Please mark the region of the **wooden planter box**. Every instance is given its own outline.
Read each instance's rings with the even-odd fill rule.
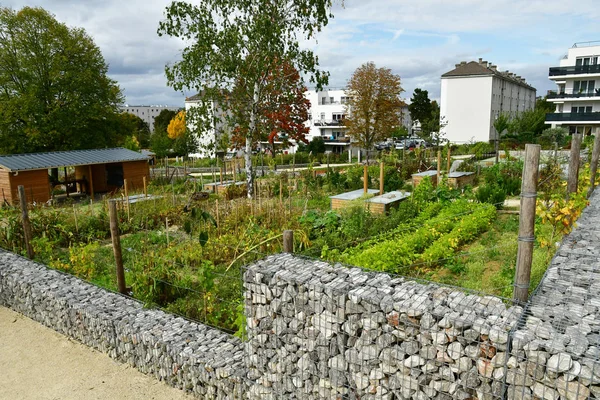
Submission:
[[[354,191],[348,192],[333,196],[330,196],[331,202],[331,209],[334,210],[342,209],[348,206],[348,205],[364,196],[365,194],[363,189],[359,189]],[[375,189],[369,189],[367,195],[374,195],[379,193],[379,191]]]
[[[369,199],[366,202],[368,209],[374,214],[387,214],[391,209],[399,206],[400,202],[410,197],[411,193],[409,192],[392,191]]]
[[[448,186],[456,188],[461,188],[467,185],[473,185],[475,177],[474,172],[453,172],[448,175]]]
[[[433,186],[436,187],[438,182],[437,181],[437,171],[433,170],[429,171],[425,171],[420,173],[414,174],[412,176],[413,187],[417,187],[425,177],[429,176],[431,179]]]

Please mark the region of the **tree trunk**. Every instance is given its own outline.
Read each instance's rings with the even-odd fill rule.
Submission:
[[[251,109],[250,118],[250,125],[248,135],[246,136],[245,155],[245,165],[247,189],[247,195],[249,199],[253,199],[254,180],[251,155],[252,153],[252,139],[254,135],[256,128],[256,106],[258,103],[258,85],[259,84],[255,83],[253,93],[253,101]]]

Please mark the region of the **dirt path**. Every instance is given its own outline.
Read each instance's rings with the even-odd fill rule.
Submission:
[[[190,400],[194,398],[124,364],[118,363],[106,355],[89,348],[4,307],[0,307],[0,400],[37,399],[156,399]]]

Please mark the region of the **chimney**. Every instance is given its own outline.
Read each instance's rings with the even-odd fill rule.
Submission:
[[[481,58],[478,59],[479,64],[482,64],[483,59]]]
[[[490,69],[491,69],[496,72],[497,72],[497,66],[492,64],[490,65]]]
[[[465,61],[461,61],[460,65],[465,65],[468,63]]]

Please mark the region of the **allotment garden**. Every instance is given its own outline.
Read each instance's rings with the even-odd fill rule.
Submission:
[[[518,209],[523,161],[505,151],[498,164],[468,155],[459,170],[474,172],[475,182],[459,189],[449,187],[444,163],[438,185],[428,176],[413,188],[410,175],[420,171],[437,169],[437,157],[418,151],[409,155],[383,154],[368,167],[367,187],[380,189],[380,166],[383,161],[383,190],[411,192],[410,196],[386,214],[372,213],[363,197],[351,202],[344,209],[332,210],[329,196],[364,188],[364,167],[356,163],[329,167],[307,159],[303,168],[277,164],[277,160],[267,160],[265,170],[257,175],[254,199],[247,200],[240,185],[232,185],[218,193],[200,193],[205,185],[233,179],[233,171],[226,172],[224,177],[214,173],[173,176],[155,171],[146,196],[139,193],[134,203],[118,192],[112,196],[119,204],[119,226],[126,281],[132,296],[146,303],[233,332],[241,333],[244,327],[241,267],[254,260],[282,251],[283,230],[294,230],[294,252],[300,255],[459,286],[510,298],[517,252]],[[33,249],[37,261],[111,290],[116,290],[115,263],[111,241],[108,211],[109,196],[32,207],[29,211],[33,234]],[[535,288],[542,277],[562,236],[568,232],[587,203],[585,196],[589,182],[589,164],[582,165],[578,194],[567,199],[560,158],[549,152],[542,155],[531,288]],[[6,205],[0,209],[0,247],[26,255],[19,208]],[[293,162],[289,157],[281,157],[279,164]],[[240,169],[235,179],[244,181]]]

